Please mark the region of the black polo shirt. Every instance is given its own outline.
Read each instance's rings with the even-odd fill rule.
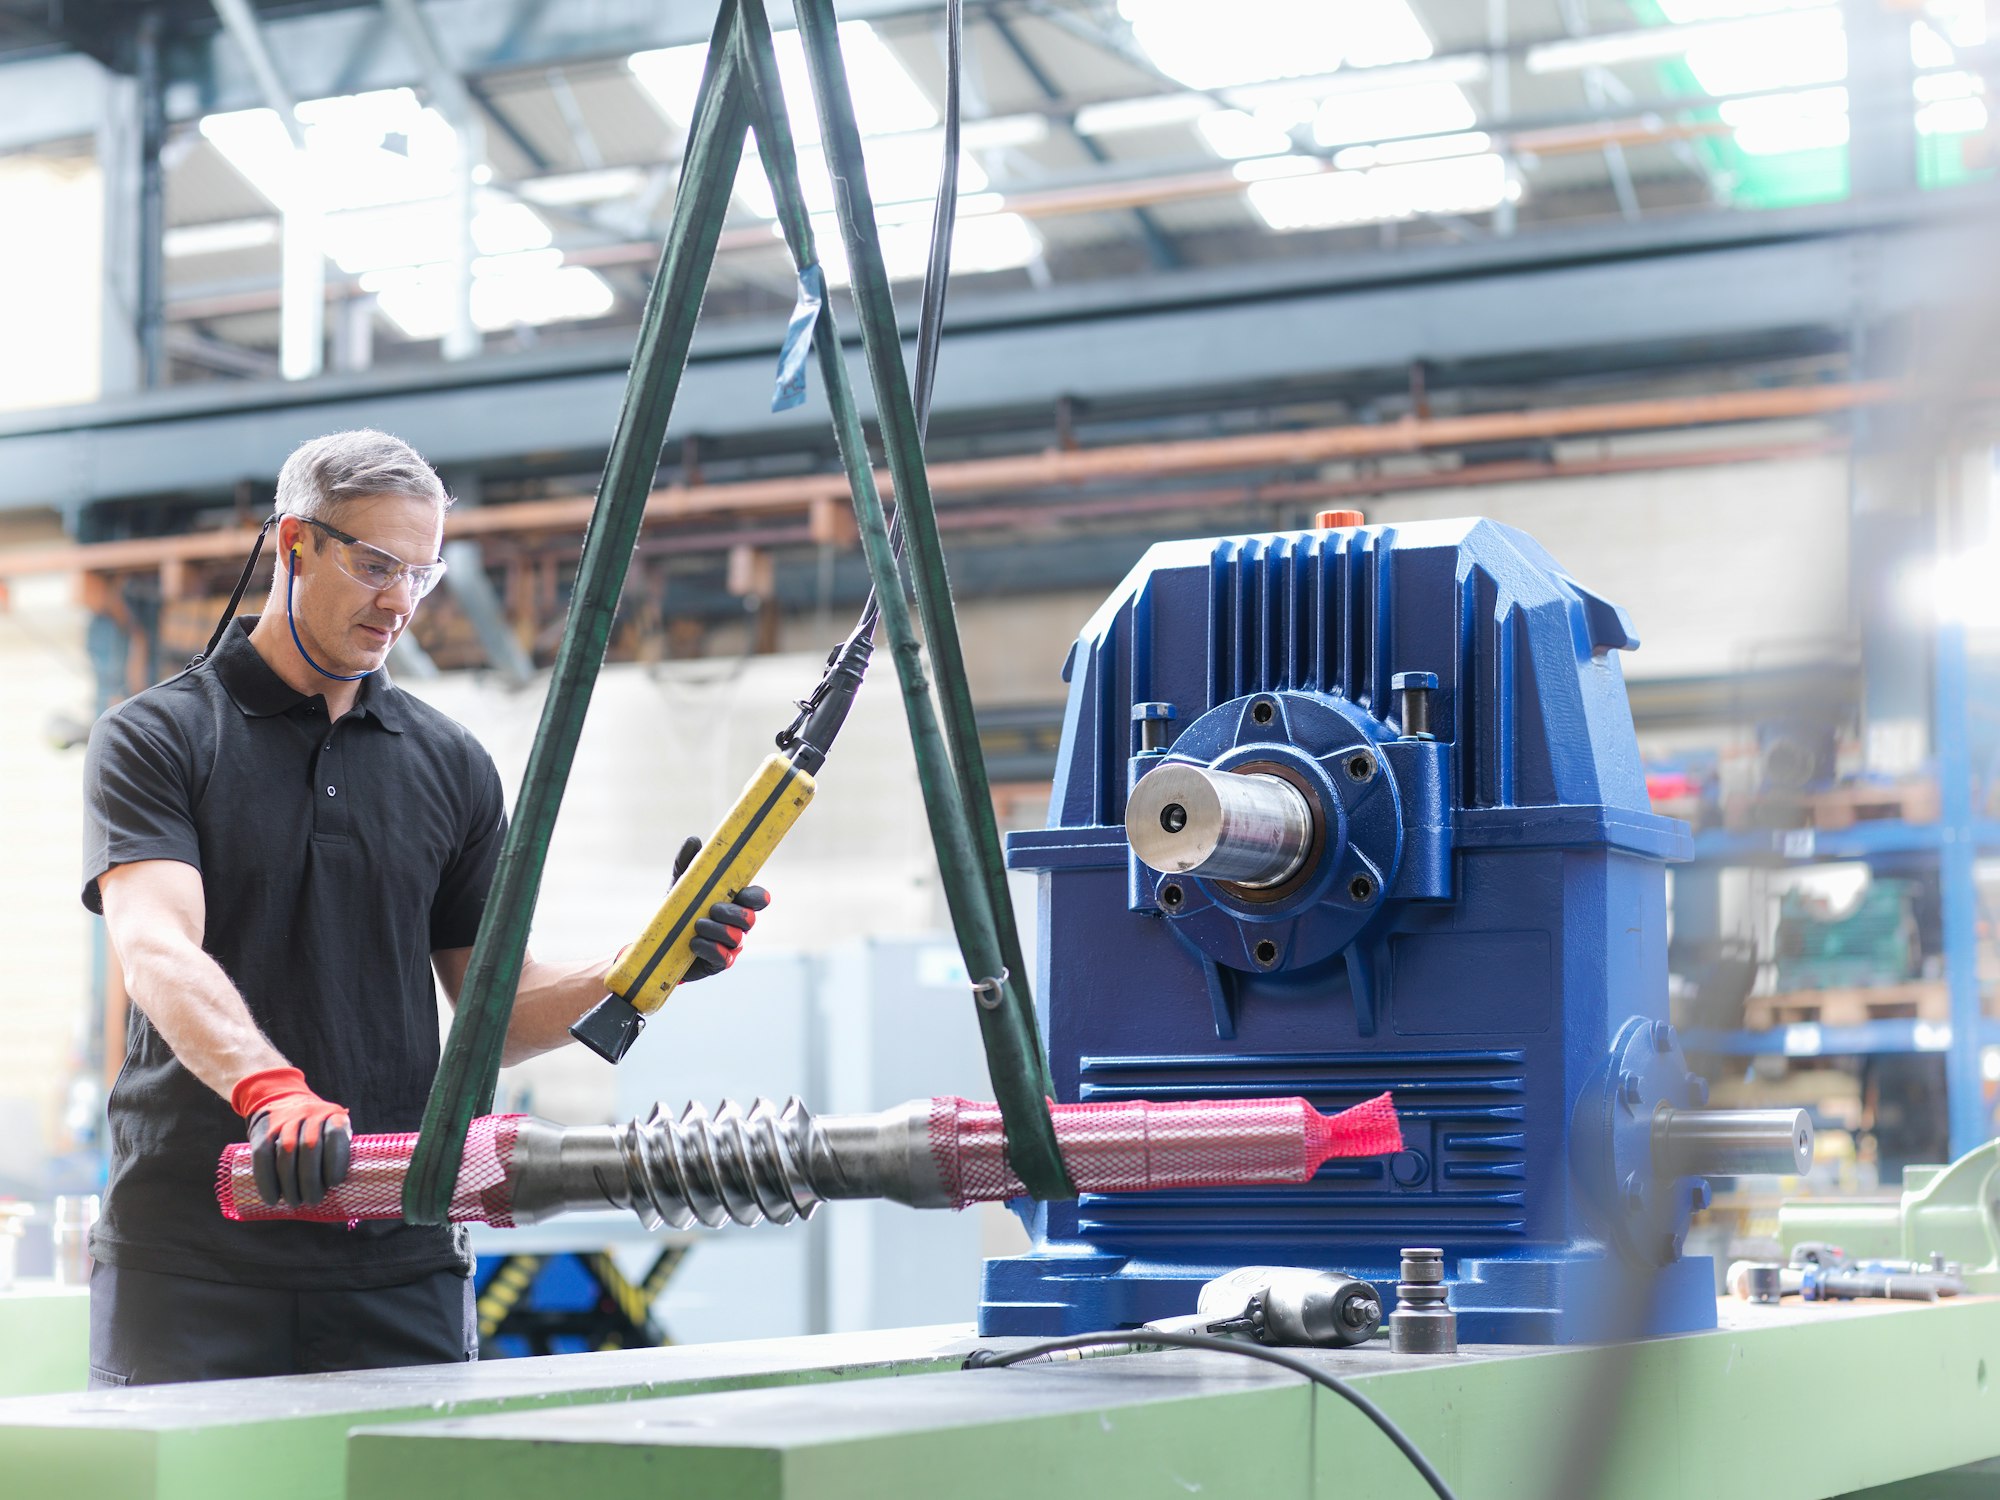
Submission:
[[[86,763],[85,906],[101,911],[97,878],[116,864],[175,859],[200,871],[205,895],[204,947],[235,983],[259,1027],[319,1095],[349,1109],[356,1134],[417,1131],[440,1053],[430,953],[473,944],[502,841],[506,812],[493,761],[465,728],[376,674],[363,681],[356,707],[329,727],[325,699],[292,690],[256,653],[247,619],[236,622],[211,660],[117,705],[93,726]],[[385,1220],[345,1225],[228,1222],[217,1209],[215,1183],[219,1154],[246,1131],[227,1103],[187,1071],[136,1004],[129,1013],[126,1062],[109,1098],[110,1176],[92,1254],[111,1265],[271,1288],[393,1286],[449,1267],[470,1270],[461,1234]]]

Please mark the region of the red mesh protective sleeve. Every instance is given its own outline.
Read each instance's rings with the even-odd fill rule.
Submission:
[[[1084,1193],[1305,1182],[1326,1159],[1390,1154],[1402,1150],[1401,1132],[1390,1095],[1385,1093],[1337,1115],[1325,1116],[1301,1098],[1051,1105],[1055,1134],[1073,1182]],[[945,1186],[957,1206],[1018,1196],[1026,1190],[1006,1162],[1004,1133],[997,1105],[940,1096],[931,1102],[931,1149]]]
[[[416,1133],[361,1135],[353,1139],[349,1175],[316,1206],[293,1208],[263,1203],[255,1186],[250,1146],[241,1143],[228,1146],[221,1156],[216,1175],[217,1201],[225,1218],[238,1221],[296,1220],[352,1224],[365,1219],[401,1219],[404,1182],[418,1137]],[[449,1220],[512,1227],[509,1173],[519,1123],[526,1115],[484,1116],[471,1121],[449,1211]]]

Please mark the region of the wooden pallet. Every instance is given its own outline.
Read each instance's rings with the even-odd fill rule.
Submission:
[[[1745,1027],[1752,1030],[1767,1030],[1791,1024],[1814,1023],[1826,1026],[1845,1026],[1880,1020],[1911,1019],[1938,1021],[1949,1020],[1948,988],[1943,980],[1924,980],[1884,986],[1802,991],[1749,997],[1745,1003]]]
[[[1917,824],[1937,822],[1941,815],[1940,793],[1935,781],[1915,780],[1886,785],[1853,783],[1811,793],[1808,797],[1808,818],[1813,827],[1823,830],[1843,830],[1861,822],[1894,821]]]

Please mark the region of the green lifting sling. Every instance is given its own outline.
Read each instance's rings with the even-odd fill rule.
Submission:
[[[623,402],[589,527],[541,719],[406,1181],[403,1216],[411,1223],[444,1223],[470,1120],[490,1109],[547,850],[652,483],[748,131],[754,128],[787,245],[800,271],[818,264],[762,0],[724,0],[711,39],[660,267],[648,296]],[[922,450],[922,435],[907,374],[831,0],[797,0],[795,7],[826,152],[909,573],[908,587],[874,475],[830,303],[822,298],[812,335],[875,597],[863,625],[878,611],[905,705],[927,815],[956,935],[973,989],[991,1080],[1005,1123],[1010,1163],[1033,1197],[1073,1198],[1047,1106],[1053,1093],[1019,942]],[[908,593],[913,591],[935,674],[935,703]]]

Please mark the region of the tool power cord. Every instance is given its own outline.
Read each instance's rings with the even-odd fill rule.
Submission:
[[[1053,1353],[1112,1344],[1176,1347],[1232,1354],[1261,1361],[1291,1371],[1335,1393],[1358,1409],[1392,1442],[1441,1500],[1457,1500],[1452,1489],[1425,1456],[1390,1417],[1352,1385],[1297,1355],[1261,1345],[1195,1334],[1139,1329],[1076,1335],[1006,1351],[976,1350],[965,1360],[965,1369],[1004,1368]]]

